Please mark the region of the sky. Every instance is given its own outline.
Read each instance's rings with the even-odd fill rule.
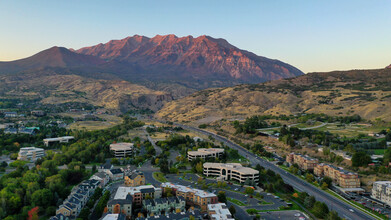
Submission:
[[[391,0],[330,0],[324,1],[302,0],[256,0],[252,1],[208,0],[187,1],[181,0],[141,0],[136,1],[76,0],[57,1],[49,0],[0,0],[0,61],[9,61],[27,57],[53,46],[62,46],[76,49],[101,43],[114,39],[120,39],[137,34],[152,37],[158,34],[174,34],[179,37],[191,35],[195,37],[202,35],[207,35],[217,38],[223,38],[238,48],[250,51],[258,55],[280,60],[296,67],[305,72],[314,72],[338,70],[383,68],[391,63]]]

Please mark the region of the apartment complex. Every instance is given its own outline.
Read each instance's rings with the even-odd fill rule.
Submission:
[[[81,210],[85,205],[90,197],[94,192],[95,190],[99,185],[99,181],[93,179],[89,179],[84,181],[77,186],[73,188],[73,189],[70,195],[64,200],[63,204],[59,206],[59,207],[56,211],[56,216],[55,216],[51,218],[56,219],[59,215],[59,217],[63,216],[68,218],[70,219],[74,219],[79,215]]]
[[[113,143],[115,144],[110,144],[110,151],[112,152],[114,156],[120,158],[124,158],[132,155],[133,149],[134,144],[132,143]]]
[[[224,149],[220,148],[201,148],[196,151],[188,151],[187,156],[188,156],[188,160],[191,161],[198,158],[202,159],[213,158],[218,158],[222,156],[224,152]]]
[[[203,212],[207,212],[207,205],[211,204],[215,204],[219,201],[216,195],[212,193],[205,191],[188,187],[180,185],[178,185],[168,182],[160,184],[163,190],[163,192],[169,188],[172,189],[174,195],[178,197],[182,197],[186,200],[186,204],[191,206],[196,205],[194,206],[199,206]]]
[[[356,188],[360,187],[360,180],[357,173],[350,172],[345,170],[342,168],[333,166],[333,165],[321,163],[317,165],[314,169],[314,174],[317,176],[327,176],[331,178],[335,184],[339,185],[342,188]]]
[[[160,188],[155,188],[154,186],[150,185],[142,185],[144,186],[132,187],[119,187],[114,197],[115,200],[120,199],[126,199],[127,196],[130,195],[132,196],[132,200],[133,204],[140,205],[141,205],[143,200],[148,199],[150,199],[161,198],[162,194],[162,189]]]
[[[128,175],[126,175],[124,179],[125,181],[125,185],[131,187],[135,187],[139,186],[144,185],[146,184],[145,177],[143,173],[144,172],[138,171],[134,171]]]
[[[372,192],[371,197],[375,199],[379,200],[391,206],[391,181],[378,181],[373,183]]]
[[[203,168],[203,174],[206,176],[213,176],[221,178],[223,180],[232,180],[237,181],[244,184],[246,183],[250,184],[251,183],[258,183],[259,177],[259,171],[256,170],[251,168],[245,167],[238,163],[204,163]]]
[[[31,161],[33,162],[40,158],[44,157],[45,156],[44,149],[40,148],[32,147],[23,147],[25,148],[21,148],[18,154],[17,160]]]
[[[179,196],[180,197],[173,197],[161,198],[145,200],[143,202],[143,208],[147,211],[147,215],[150,216],[162,215],[166,215],[170,213],[180,213],[185,211],[186,202],[184,198]]]
[[[227,208],[225,203],[219,203],[215,204],[209,204],[207,208],[208,208],[208,215],[211,220],[234,220],[228,208]]]
[[[314,170],[314,169],[319,162],[317,159],[309,157],[309,156],[296,153],[291,153],[287,155],[286,160],[288,163],[292,164],[296,164],[298,165],[300,169],[305,170]]]
[[[122,169],[120,168],[112,168],[114,169],[106,170],[106,172],[109,176],[112,181],[116,181],[119,180],[124,179],[124,173]]]
[[[90,179],[94,179],[99,181],[100,183],[100,187],[102,188],[108,183],[110,179],[108,174],[104,172],[99,172],[92,175]]]

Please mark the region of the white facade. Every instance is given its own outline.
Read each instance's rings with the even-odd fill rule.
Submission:
[[[208,208],[208,214],[211,220],[234,220],[228,208],[227,208],[225,203],[219,203],[215,204],[209,204],[207,208]]]
[[[49,146],[50,142],[68,143],[70,139],[71,140],[75,138],[72,136],[63,136],[65,137],[49,138],[43,140],[45,145],[45,146]]]
[[[125,158],[123,157],[131,156],[133,151],[133,148],[134,144],[132,143],[116,143],[114,144],[110,144],[110,151],[112,151],[115,157],[120,157]]]
[[[21,148],[18,155],[18,160],[31,161],[35,161],[40,158],[44,157],[44,149],[40,148],[32,147],[24,147],[26,148]]]
[[[214,158],[219,157],[224,153],[224,149],[220,148],[201,148],[196,151],[188,151],[188,160],[191,161],[198,158],[206,160],[204,159],[208,158]]]
[[[245,167],[238,163],[204,163],[203,168],[203,174],[206,176],[214,176],[219,177],[224,180],[234,180],[239,182],[240,183],[244,183],[248,180],[252,182],[258,183],[259,179],[259,171],[256,170],[251,168]]]
[[[371,197],[372,197],[385,203],[391,206],[391,181],[378,181],[373,183],[372,193]]]

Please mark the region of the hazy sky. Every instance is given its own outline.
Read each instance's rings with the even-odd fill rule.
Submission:
[[[224,38],[237,47],[274,59],[278,59],[293,65],[305,72],[351,69],[382,68],[391,63],[391,0],[332,0],[322,1],[310,0],[228,1],[208,0],[204,1],[166,0],[159,1],[145,0],[131,1],[69,0],[63,1],[45,0],[0,0],[0,60],[5,61],[23,58],[55,45],[71,48],[78,48],[106,42],[112,39],[120,39],[136,34],[152,37],[158,34],[175,34],[179,36],[197,36],[206,34],[218,38]]]

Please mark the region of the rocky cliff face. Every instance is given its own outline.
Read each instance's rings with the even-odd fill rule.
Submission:
[[[156,36],[152,38],[137,35],[120,40],[113,40],[105,44],[101,44],[76,50],[77,53],[94,56],[105,60],[109,62],[116,62],[132,64],[133,69],[137,69],[139,72],[152,73],[161,77],[173,78],[173,76],[180,78],[192,78],[196,79],[211,78],[218,80],[234,80],[252,83],[297,76],[303,74],[300,70],[288,64],[256,55],[247,51],[241,50],[230,44],[225,39],[217,39],[207,36],[202,36],[195,38],[191,36],[183,37],[179,38],[174,35]]]

